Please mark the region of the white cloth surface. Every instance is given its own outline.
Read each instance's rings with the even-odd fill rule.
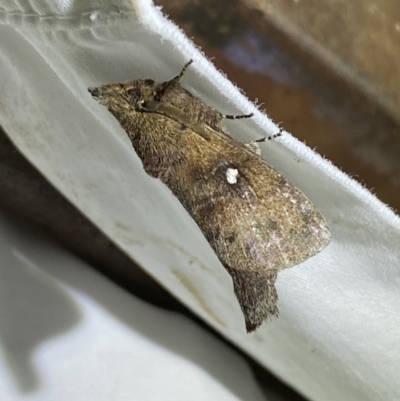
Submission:
[[[400,219],[360,185],[290,135],[262,147],[264,157],[308,196],[327,219],[334,240],[323,252],[300,265],[282,272],[278,279],[280,318],[263,325],[255,334],[246,335],[242,315],[233,293],[231,281],[197,227],[179,203],[161,183],[147,176],[127,137],[113,117],[90,97],[86,87],[139,78],[166,80],[176,75],[187,60],[193,58],[195,62],[184,76],[183,84],[209,104],[224,112],[236,114],[255,112],[255,119],[231,122],[228,126],[232,135],[241,140],[252,140],[276,132],[278,128],[212,66],[182,33],[146,0],[128,1],[102,1],[0,0],[0,113],[1,123],[20,150],[53,184],[95,224],[180,300],[217,330],[310,399],[319,401],[354,400],[371,401],[400,399],[400,346],[400,290]]]
[[[0,253],[1,257],[0,280],[0,341],[2,352],[0,363],[0,401],[28,400],[33,401],[117,401],[148,400],[156,401],[219,400],[223,401],[252,400],[261,401],[266,399],[259,388],[246,362],[229,347],[182,316],[148,305],[122,290],[98,273],[64,251],[38,231],[17,220],[8,218],[0,210]]]

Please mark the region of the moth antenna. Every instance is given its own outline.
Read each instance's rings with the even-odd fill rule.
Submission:
[[[167,85],[169,86],[178,82],[182,77],[186,71],[189,66],[193,63],[193,59],[190,59],[184,66],[181,71],[180,74],[173,78],[169,81],[168,81]]]
[[[181,77],[182,77],[189,66],[193,63],[193,59],[190,59],[184,66],[181,71],[179,75],[172,79],[178,81],[179,81]]]
[[[190,59],[184,66],[181,71],[180,74],[168,81],[163,85],[165,85],[163,89],[160,91],[157,94],[159,98],[162,96],[169,87],[174,85],[178,83],[182,77],[189,66],[193,63],[193,59]]]

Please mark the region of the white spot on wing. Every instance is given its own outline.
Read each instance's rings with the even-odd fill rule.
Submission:
[[[237,177],[239,173],[237,169],[229,168],[228,168],[226,172],[226,177],[229,184],[236,184],[237,182]]]
[[[91,13],[90,16],[90,20],[93,21],[97,20],[99,17],[100,13],[99,11],[95,11]]]

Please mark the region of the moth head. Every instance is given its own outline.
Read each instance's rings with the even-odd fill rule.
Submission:
[[[88,88],[89,93],[101,104],[105,106],[109,109],[130,109],[141,110],[145,104],[154,100],[155,93],[154,89],[156,85],[153,80],[136,80],[125,83],[111,84],[95,87]]]

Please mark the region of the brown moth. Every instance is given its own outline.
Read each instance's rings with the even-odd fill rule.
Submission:
[[[247,332],[251,332],[260,326],[265,319],[278,315],[277,296],[275,285],[278,271],[301,263],[319,252],[329,244],[331,237],[326,221],[305,195],[261,158],[254,144],[243,144],[229,136],[223,122],[224,118],[240,118],[252,116],[226,116],[208,106],[181,86],[180,80],[190,61],[178,76],[167,82],[157,83],[150,79],[105,85],[97,88],[88,88],[91,95],[112,113],[126,132],[147,173],[165,183],[196,222],[221,262],[232,278],[235,293],[245,318]]]

